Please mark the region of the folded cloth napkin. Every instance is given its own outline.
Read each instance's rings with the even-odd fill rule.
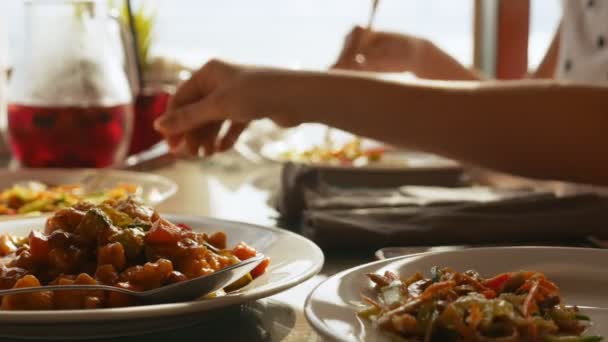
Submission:
[[[536,242],[560,242],[582,239],[590,235],[608,235],[604,230],[608,231],[608,197],[584,192],[558,196],[551,191],[526,189],[508,190],[490,187],[472,186],[464,182],[462,172],[456,173],[453,169],[451,175],[436,173],[432,176],[417,178],[410,174],[400,177],[394,174],[390,180],[377,180],[383,176],[365,171],[344,169],[339,172],[335,170],[328,176],[327,170],[292,164],[286,164],[281,177],[282,188],[277,197],[277,207],[285,223],[301,227],[303,233],[324,247],[381,247],[389,245],[494,244]]]
[[[565,197],[557,197],[546,194],[535,194],[530,196],[487,202],[458,204],[454,203],[441,206],[410,206],[355,209],[306,210],[303,221],[303,233],[325,247],[342,246],[368,246],[442,244],[465,243],[469,244],[490,243],[503,243],[529,241],[560,241],[583,238],[589,235],[601,235],[608,227],[608,199],[592,194],[584,194]]]
[[[286,163],[282,168],[280,189],[274,198],[275,204],[283,219],[288,222],[296,222],[300,220],[302,212],[307,208],[307,201],[313,205],[324,205],[314,201],[322,202],[324,200],[316,194],[323,194],[328,201],[339,207],[342,201],[344,207],[374,207],[388,205],[414,204],[419,202],[410,196],[399,196],[400,188],[403,184],[416,185],[433,185],[447,187],[456,187],[466,184],[462,169],[455,167],[431,169],[390,170],[357,168],[320,168],[307,166],[302,164]],[[334,197],[331,192],[333,188],[338,189]],[[349,189],[353,189],[353,193],[347,197]]]

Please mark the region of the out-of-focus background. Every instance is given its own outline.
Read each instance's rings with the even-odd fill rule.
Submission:
[[[245,63],[256,63],[293,68],[325,68],[333,62],[342,46],[344,37],[354,25],[365,25],[368,17],[371,0],[225,0],[221,1],[195,0],[142,0],[133,2],[138,8],[143,2],[149,9],[157,12],[156,37],[151,54],[170,55],[191,66],[198,66],[213,56]],[[380,3],[374,29],[401,32],[428,37],[467,66],[473,63],[473,34],[474,0],[385,0]],[[561,12],[561,2],[557,0],[531,0],[529,66],[534,67],[539,63],[558,22]],[[0,1],[0,14],[7,19],[12,59],[22,40],[23,1],[19,0]]]

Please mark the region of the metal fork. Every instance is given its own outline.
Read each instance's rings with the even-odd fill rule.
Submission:
[[[255,257],[242,261],[237,264],[229,266],[208,275],[203,276],[145,291],[135,291],[117,287],[105,285],[54,285],[37,287],[17,288],[4,290],[0,290],[0,296],[49,291],[64,291],[75,290],[98,291],[100,290],[118,292],[138,298],[143,304],[153,304],[172,303],[193,300],[226,287],[238,280],[250,272],[264,260],[265,256],[259,252]]]

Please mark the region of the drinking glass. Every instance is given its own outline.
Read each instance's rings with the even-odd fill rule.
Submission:
[[[134,110],[134,124],[133,133],[128,155],[132,155],[143,151],[153,146],[163,139],[160,133],[154,129],[153,125],[154,121],[164,113],[167,107],[169,100],[175,89],[175,86],[163,85],[158,85],[154,86],[146,86],[142,88],[135,101]]]

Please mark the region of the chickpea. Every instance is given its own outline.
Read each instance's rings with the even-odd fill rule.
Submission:
[[[126,258],[124,249],[121,243],[118,242],[114,242],[99,248],[97,257],[98,261],[98,265],[111,264],[115,269],[120,271],[125,268],[126,264]]]
[[[24,294],[7,295],[2,298],[2,303],[0,308],[4,310],[49,310],[53,308],[53,296],[52,292],[45,291],[39,292]],[[32,275],[26,275],[15,283],[14,288],[35,287],[40,287],[41,285],[38,279]]]

